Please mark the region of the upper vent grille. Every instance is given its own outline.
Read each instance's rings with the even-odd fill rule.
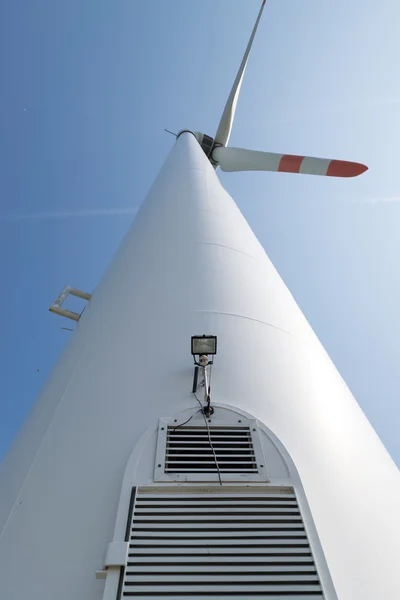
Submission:
[[[137,600],[148,600],[155,598],[173,600],[191,599],[245,600],[256,598],[272,600],[323,600],[323,593],[297,501],[292,489],[263,491],[225,488],[211,493],[202,493],[193,488],[179,488],[174,492],[139,488],[131,521],[128,557],[122,584],[122,598],[133,597]]]
[[[165,473],[216,473],[218,469],[222,473],[258,473],[256,457],[250,427],[225,426],[209,426],[210,437],[206,426],[184,427],[178,427],[168,426],[166,444]]]
[[[216,408],[217,417],[213,416],[207,423],[206,428],[203,415],[193,416],[189,425],[183,424],[187,415],[160,419],[158,429],[154,473],[154,481],[205,482],[248,482],[252,481],[265,482],[269,480],[260,432],[256,419],[239,418],[228,409]]]

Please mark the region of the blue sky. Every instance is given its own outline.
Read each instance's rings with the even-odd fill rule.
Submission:
[[[5,0],[0,7],[0,180],[1,332],[0,457],[5,453],[70,334],[60,328],[71,324],[49,313],[47,309],[66,283],[90,292],[99,280],[172,145],[174,138],[163,132],[164,126],[174,131],[189,127],[213,135],[260,5],[260,0],[85,0]],[[344,378],[396,462],[400,465],[400,368],[400,234],[400,178],[398,140],[400,129],[400,5],[398,0],[335,0],[268,0],[242,89],[230,144],[256,149],[355,160],[369,165],[369,172],[353,181],[266,173],[221,174],[221,180],[238,204]]]

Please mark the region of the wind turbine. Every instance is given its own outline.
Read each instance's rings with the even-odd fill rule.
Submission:
[[[238,99],[251,48],[259,25],[266,1],[264,0],[262,4],[244,55],[225,106],[214,138],[199,132],[194,133],[206,155],[214,166],[219,167],[224,171],[271,171],[340,177],[353,177],[361,174],[367,170],[366,166],[362,164],[348,161],[325,159],[320,158],[255,151],[238,148],[227,148],[230,136]]]
[[[0,472],[0,597],[9,599],[112,600],[119,598],[278,598],[282,600],[373,600],[400,597],[398,576],[400,528],[398,504],[400,486],[399,473],[232,199],[222,187],[214,170],[268,170],[347,177],[361,174],[367,168],[357,163],[274,154],[227,147],[237,100],[249,53],[265,5],[264,1],[214,139],[196,132],[182,132],[126,237],[93,295],[67,286],[51,309],[77,322],[74,333],[4,462]],[[62,307],[71,292],[89,302],[81,316]]]

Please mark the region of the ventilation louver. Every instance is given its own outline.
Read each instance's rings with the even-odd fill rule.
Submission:
[[[217,482],[221,479],[223,483],[232,482],[269,482],[259,428],[256,420],[243,418],[239,420],[231,415],[229,410],[218,408],[219,418],[212,417],[206,428],[203,415],[195,416],[189,425],[179,424],[182,419],[166,418],[159,419],[154,474],[154,481],[205,482]]]
[[[251,598],[263,598],[285,600],[315,600],[324,598],[296,498],[291,488],[282,488],[268,493],[244,492],[243,488],[229,488],[213,493],[202,493],[192,488],[152,492],[150,488],[138,488],[132,519],[127,564],[122,582],[121,597],[142,600],[153,598],[166,598],[170,600],[223,599],[245,600]]]
[[[257,473],[258,471],[255,453],[250,428],[248,427],[210,426],[209,430],[204,426],[176,428],[168,425],[166,445],[165,473],[217,473],[217,464],[221,473]]]

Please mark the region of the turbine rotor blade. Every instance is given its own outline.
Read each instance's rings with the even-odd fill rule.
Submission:
[[[338,160],[326,159],[293,155],[289,155],[248,150],[239,148],[232,148],[218,147],[214,149],[212,156],[213,160],[217,162],[223,171],[270,171],[339,177],[354,177],[360,175],[369,168],[360,163]]]
[[[251,35],[244,55],[227,101],[215,136],[215,143],[226,146],[228,142],[230,135],[238,98],[244,74],[254,38],[262,15],[266,0],[263,0],[258,16]]]

